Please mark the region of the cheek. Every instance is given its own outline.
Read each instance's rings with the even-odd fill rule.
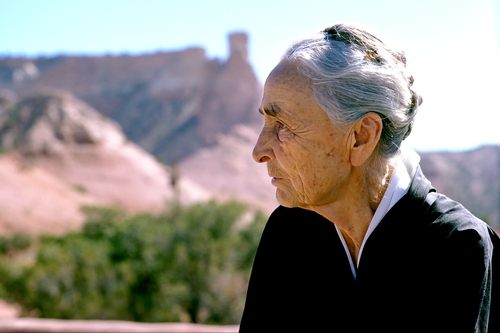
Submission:
[[[289,133],[281,133],[279,137],[274,146],[274,150],[279,164],[289,172],[297,172],[297,168],[307,160],[308,148],[299,144],[294,135]]]
[[[277,162],[281,168],[285,171],[290,174],[296,174],[298,158],[294,151],[290,149],[289,150],[290,146],[282,142],[275,145],[274,150]]]
[[[307,147],[298,146],[295,144],[291,144],[281,143],[278,149],[279,153],[276,154],[276,158],[282,170],[286,172],[289,177],[293,187],[297,194],[307,196],[307,193],[315,189],[316,186],[321,183],[321,177],[328,173],[324,171],[326,169],[319,160],[314,151],[312,151]]]
[[[304,183],[308,183],[308,186],[318,186],[325,182],[325,178],[327,179],[338,173],[343,173],[347,158],[345,155],[345,151],[339,147],[332,147],[327,144],[308,142],[301,144],[297,140],[292,143],[283,142],[280,146],[280,156],[284,166],[285,162],[289,169],[292,169],[298,177],[297,181]]]

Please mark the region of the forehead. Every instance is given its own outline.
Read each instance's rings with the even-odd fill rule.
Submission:
[[[271,72],[266,81],[264,88],[264,97],[280,97],[273,94],[278,94],[287,91],[291,93],[299,94],[310,99],[312,92],[311,81],[306,77],[298,72],[296,63],[286,60],[282,60]],[[265,96],[270,95],[272,96]]]
[[[327,115],[315,101],[313,94],[312,85],[310,79],[298,72],[296,63],[288,60],[283,60],[272,71],[266,81],[264,88],[264,94],[260,110],[260,112],[274,117],[285,116],[291,116],[301,120],[315,118],[316,115],[322,118]]]
[[[272,70],[269,76],[266,81],[266,84],[286,84],[290,86],[310,86],[310,80],[305,76],[299,73],[297,69],[298,65],[298,62],[284,59]]]

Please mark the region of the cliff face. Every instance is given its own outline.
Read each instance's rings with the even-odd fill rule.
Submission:
[[[228,132],[232,126],[241,123],[247,124],[260,121],[257,110],[261,97],[261,88],[247,59],[247,36],[241,32],[229,35],[230,58],[222,62],[216,59],[208,60],[202,48],[192,48],[181,51],[132,56],[103,56],[99,57],[65,56],[33,59],[13,58],[0,58],[0,88],[6,88],[24,96],[40,89],[49,87],[63,89],[70,92],[103,114],[117,121],[121,126],[126,136],[167,163],[172,164],[201,148],[213,144],[217,135]]]

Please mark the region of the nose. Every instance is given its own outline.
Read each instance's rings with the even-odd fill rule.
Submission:
[[[253,159],[258,163],[263,163],[275,158],[271,143],[272,139],[272,133],[264,128],[261,132],[259,136],[255,146],[252,153]]]

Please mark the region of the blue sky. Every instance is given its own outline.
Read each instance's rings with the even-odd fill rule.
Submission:
[[[364,25],[406,50],[409,68],[415,79],[414,87],[425,99],[417,117],[414,133],[407,140],[409,146],[421,151],[470,149],[482,144],[493,143],[500,144],[500,104],[497,97],[500,93],[500,6],[496,0],[329,0],[286,1],[276,0],[231,1],[227,0],[200,1],[190,0],[122,0],[118,1],[94,0],[0,0],[0,56],[12,55],[97,54],[138,53],[181,49],[190,46],[203,46],[207,51],[207,57],[225,58],[227,54],[227,33],[234,31],[246,31],[250,38],[250,60],[262,82],[279,59],[280,55],[291,40],[338,22],[348,22]]]

